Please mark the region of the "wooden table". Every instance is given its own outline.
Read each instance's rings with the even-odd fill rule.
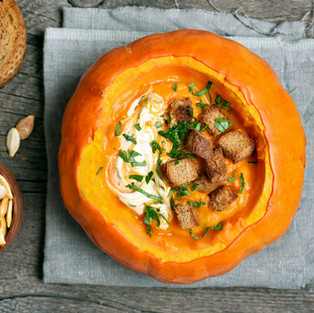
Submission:
[[[80,285],[43,284],[42,270],[45,227],[45,213],[47,166],[44,136],[43,116],[44,108],[42,47],[45,27],[60,27],[62,18],[61,8],[80,3],[84,5],[102,3],[98,0],[53,0],[17,0],[24,15],[28,32],[28,46],[25,61],[19,73],[4,89],[0,90],[0,151],[1,161],[10,168],[18,180],[24,196],[25,208],[24,218],[19,234],[8,248],[0,254],[0,312],[119,312],[200,312],[204,311],[215,312],[314,312],[314,296],[313,287],[309,286],[301,290],[277,290],[262,288],[207,288],[190,290],[161,288],[153,289],[126,288]],[[99,6],[105,8],[112,8],[124,5],[135,5],[156,6],[164,8],[173,8],[177,5],[181,8],[199,8],[229,12],[241,7],[241,12],[249,16],[275,22],[298,20],[305,16],[306,21],[313,19],[313,10],[314,4],[312,0],[241,0],[237,1],[227,0],[166,0],[162,1],[148,0],[108,0]],[[6,133],[20,118],[33,113],[36,117],[35,127],[31,137],[22,142],[19,152],[13,159],[9,158],[5,145]],[[308,36],[313,37],[313,28],[309,28]]]

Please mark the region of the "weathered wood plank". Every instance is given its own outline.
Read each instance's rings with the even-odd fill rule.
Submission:
[[[43,33],[46,27],[60,27],[62,18],[61,7],[70,6],[70,1],[64,0],[49,1],[45,0],[17,0],[24,15],[28,31],[28,46],[25,61],[19,73],[0,93],[0,158],[12,171],[19,181],[23,194],[25,206],[23,222],[20,231],[11,245],[0,256],[0,312],[51,312],[55,311],[72,312],[200,312],[208,311],[215,312],[313,312],[314,302],[314,292],[309,290],[274,290],[262,288],[234,288],[180,289],[181,290],[163,288],[153,289],[128,288],[76,285],[43,284],[42,277],[43,248],[44,244],[47,167],[43,123],[44,104],[42,62]],[[223,0],[168,0],[164,1],[146,0],[135,0],[126,2],[122,0],[107,0],[99,7],[104,8],[114,8],[122,5],[153,6],[163,8],[175,8],[177,3],[180,8],[202,8],[208,10],[214,10],[213,6],[224,12],[232,12],[239,8],[250,17],[261,18],[273,22],[281,22],[287,20],[299,20],[313,7],[313,0],[241,0],[237,1]],[[34,114],[36,118],[34,131],[29,138],[21,142],[21,147],[15,158],[10,159],[5,148],[5,136],[9,128],[15,125],[18,119],[29,114]],[[95,0],[84,0],[85,5]],[[314,14],[309,14],[308,21],[312,18]],[[77,4],[79,0],[71,0]]]

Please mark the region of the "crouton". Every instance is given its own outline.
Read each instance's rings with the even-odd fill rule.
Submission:
[[[208,125],[207,129],[210,133],[212,135],[215,137],[221,134],[222,133],[215,125],[217,117],[218,118],[224,118],[228,120],[229,121],[226,115],[221,112],[216,106],[211,106],[207,108],[203,111],[203,113],[199,116],[198,120],[204,124]]]
[[[202,175],[194,181],[193,182],[193,186],[197,185],[198,186],[194,189],[197,191],[203,193],[209,193],[215,184],[211,183],[207,177],[205,176],[207,175]]]
[[[193,129],[187,134],[185,144],[187,149],[191,152],[205,159],[209,158],[212,152],[212,143],[210,139],[203,134],[196,130]]]
[[[232,159],[233,163],[237,163],[253,154],[255,148],[255,144],[254,140],[250,138],[247,134],[241,131],[237,130],[236,131],[232,131],[222,136],[217,142],[217,146],[221,147],[225,156]]]
[[[213,191],[209,194],[209,200],[210,198],[209,204],[211,209],[215,211],[218,211],[226,209],[234,200],[238,197],[234,188],[228,185],[223,185]]]
[[[227,172],[227,167],[224,159],[222,150],[221,148],[217,148],[212,152],[211,157],[205,160],[205,170],[208,178],[211,183],[217,183],[225,181],[228,177]]]
[[[168,179],[171,186],[174,187],[185,183],[197,179],[198,175],[196,167],[192,159],[186,158],[188,159],[182,159],[178,161],[170,161],[166,163],[163,165],[163,169]]]
[[[195,207],[190,206],[189,202],[185,201],[186,202],[181,202],[175,205],[175,211],[181,228],[186,229],[190,229],[199,226],[199,213],[197,208]]]
[[[188,123],[192,122],[192,115],[190,110],[194,110],[192,108],[192,102],[190,98],[186,97],[187,98],[179,99],[172,99],[169,105],[169,111],[171,119],[170,124],[169,122],[169,127],[173,127],[174,125],[184,121],[187,121]]]

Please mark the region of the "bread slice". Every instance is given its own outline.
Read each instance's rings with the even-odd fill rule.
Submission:
[[[215,184],[211,183],[207,177],[206,175],[200,175],[192,184],[193,186],[197,185],[198,186],[194,189],[197,191],[203,193],[209,193]]]
[[[199,226],[199,215],[198,208],[190,206],[189,202],[185,201],[186,202],[182,202],[175,204],[175,211],[181,228],[186,229],[190,229]]]
[[[186,159],[182,159],[178,161],[177,160],[171,161],[168,162],[163,165],[163,169],[168,179],[171,186],[174,187],[178,186],[190,181],[194,181],[198,176],[197,169],[192,159],[188,158]]]
[[[209,200],[210,198],[209,204],[211,209],[217,211],[223,210],[225,209],[238,197],[236,192],[234,188],[228,185],[223,185],[213,191],[209,194]]]
[[[221,134],[222,133],[215,125],[217,117],[218,118],[224,118],[228,120],[229,121],[226,115],[221,112],[217,107],[213,105],[205,109],[201,115],[199,116],[198,120],[204,124],[208,125],[207,130],[209,131],[211,135],[215,137]]]
[[[223,135],[217,142],[217,146],[222,148],[225,157],[232,159],[233,163],[237,163],[253,154],[255,148],[255,144],[254,140],[250,138],[247,134],[241,131],[237,130]]]
[[[171,119],[170,124],[169,122],[169,127],[173,127],[174,125],[184,121],[187,121],[188,123],[192,122],[192,116],[190,112],[192,112],[189,110],[193,110],[192,107],[192,102],[190,98],[186,97],[187,98],[179,99],[172,99],[169,105],[169,111]]]
[[[16,75],[23,61],[26,49],[26,40],[27,38],[25,25],[23,17],[16,2],[12,0],[2,0],[0,3],[0,88],[4,87],[6,83]]]
[[[205,170],[208,178],[210,182],[214,184],[217,183],[227,180],[228,176],[227,171],[227,167],[224,158],[223,153],[221,148],[216,148],[211,155],[211,157],[205,160]]]
[[[194,129],[191,129],[191,130],[186,137],[185,145],[188,150],[196,155],[205,159],[209,158],[212,152],[212,143],[210,139],[200,132]]]

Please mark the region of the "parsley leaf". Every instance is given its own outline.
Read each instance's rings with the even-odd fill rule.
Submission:
[[[134,179],[139,182],[143,182],[142,181],[144,177],[141,175],[130,175],[129,177],[130,179]]]
[[[122,121],[119,121],[119,122],[116,127],[115,132],[115,136],[119,136],[120,134],[121,127]]]
[[[189,113],[190,117],[194,118],[194,113],[193,115],[194,112],[192,108],[187,108],[187,109]]]
[[[103,167],[99,167],[99,168],[96,174],[97,176],[103,169]]]
[[[195,83],[189,83],[189,92],[193,95],[194,95],[193,88],[194,90]]]
[[[160,170],[160,166],[162,162],[160,158],[161,156],[161,151],[159,151],[159,153],[157,161],[156,172],[160,179],[162,179],[162,175]]]
[[[150,229],[151,221],[152,219],[157,221],[157,228],[160,224],[160,220],[157,213],[153,207],[145,205],[145,215],[144,222],[146,225],[147,230],[147,234],[151,237],[152,237],[151,232],[151,227]]]
[[[231,103],[229,101],[225,100],[224,100],[222,105],[222,109],[226,109],[227,107],[231,105]]]
[[[218,106],[221,102],[221,96],[219,95],[218,94],[215,100],[216,106]]]
[[[153,140],[151,143],[152,149],[154,154],[157,150],[161,151],[161,146],[159,144],[156,140]]]
[[[177,91],[177,83],[174,83],[172,87],[173,90],[176,91]]]
[[[236,180],[237,176],[237,170],[235,170],[234,176],[229,178],[228,179],[229,182],[232,182]]]
[[[219,131],[223,132],[233,125],[233,123],[229,123],[228,119],[226,118],[217,117],[215,122],[215,126]]]
[[[191,191],[195,191],[195,190],[199,184],[196,184],[191,187]]]
[[[141,193],[147,197],[148,198],[156,200],[161,203],[163,203],[162,197],[154,195],[148,193],[142,189],[134,185],[134,183],[130,184],[129,184],[125,187],[132,189]]]
[[[171,196],[170,203],[171,210],[174,211],[175,204],[174,206],[174,200],[173,196]]]
[[[195,95],[200,97],[203,96],[208,93],[211,88],[213,84],[213,82],[209,81],[204,89],[199,91],[195,93]]]
[[[126,139],[126,140],[131,142],[135,144],[137,144],[137,142],[134,136],[133,135],[123,134],[123,135]]]
[[[208,230],[212,230],[219,231],[223,229],[223,224],[224,223],[220,222],[215,226],[207,227],[204,232],[202,236],[203,237],[205,237],[208,232]]]
[[[141,162],[136,161],[135,158],[137,156],[141,156],[141,154],[136,151],[132,150],[128,150],[129,156],[129,162],[130,162],[132,167],[142,167],[146,166],[146,162],[145,160]]]
[[[133,126],[139,131],[142,129],[139,123],[138,123]]]
[[[200,98],[200,102],[195,104],[197,105],[196,106],[203,111],[205,108],[209,106],[208,104],[204,104]]]
[[[156,128],[160,128],[162,126],[161,122],[156,122],[155,125]]]
[[[197,236],[193,234],[192,230],[191,228],[189,232],[192,237],[196,240],[198,240],[198,237]]]
[[[259,162],[257,161],[248,161],[249,164],[257,164]]]
[[[241,185],[238,193],[241,194],[242,194],[242,192],[245,186],[244,177],[243,173],[240,174],[240,179]]]
[[[153,173],[154,172],[150,171],[145,178],[146,183],[148,184],[151,179],[153,175]]]
[[[183,185],[179,185],[177,188],[177,197],[189,196],[190,195],[190,191],[184,186]]]
[[[119,155],[119,156],[124,162],[128,163],[129,162],[126,151],[122,151]]]
[[[207,204],[206,203],[201,201],[199,202],[195,202],[191,201],[189,202],[190,206],[191,206],[199,208],[203,205]]]

